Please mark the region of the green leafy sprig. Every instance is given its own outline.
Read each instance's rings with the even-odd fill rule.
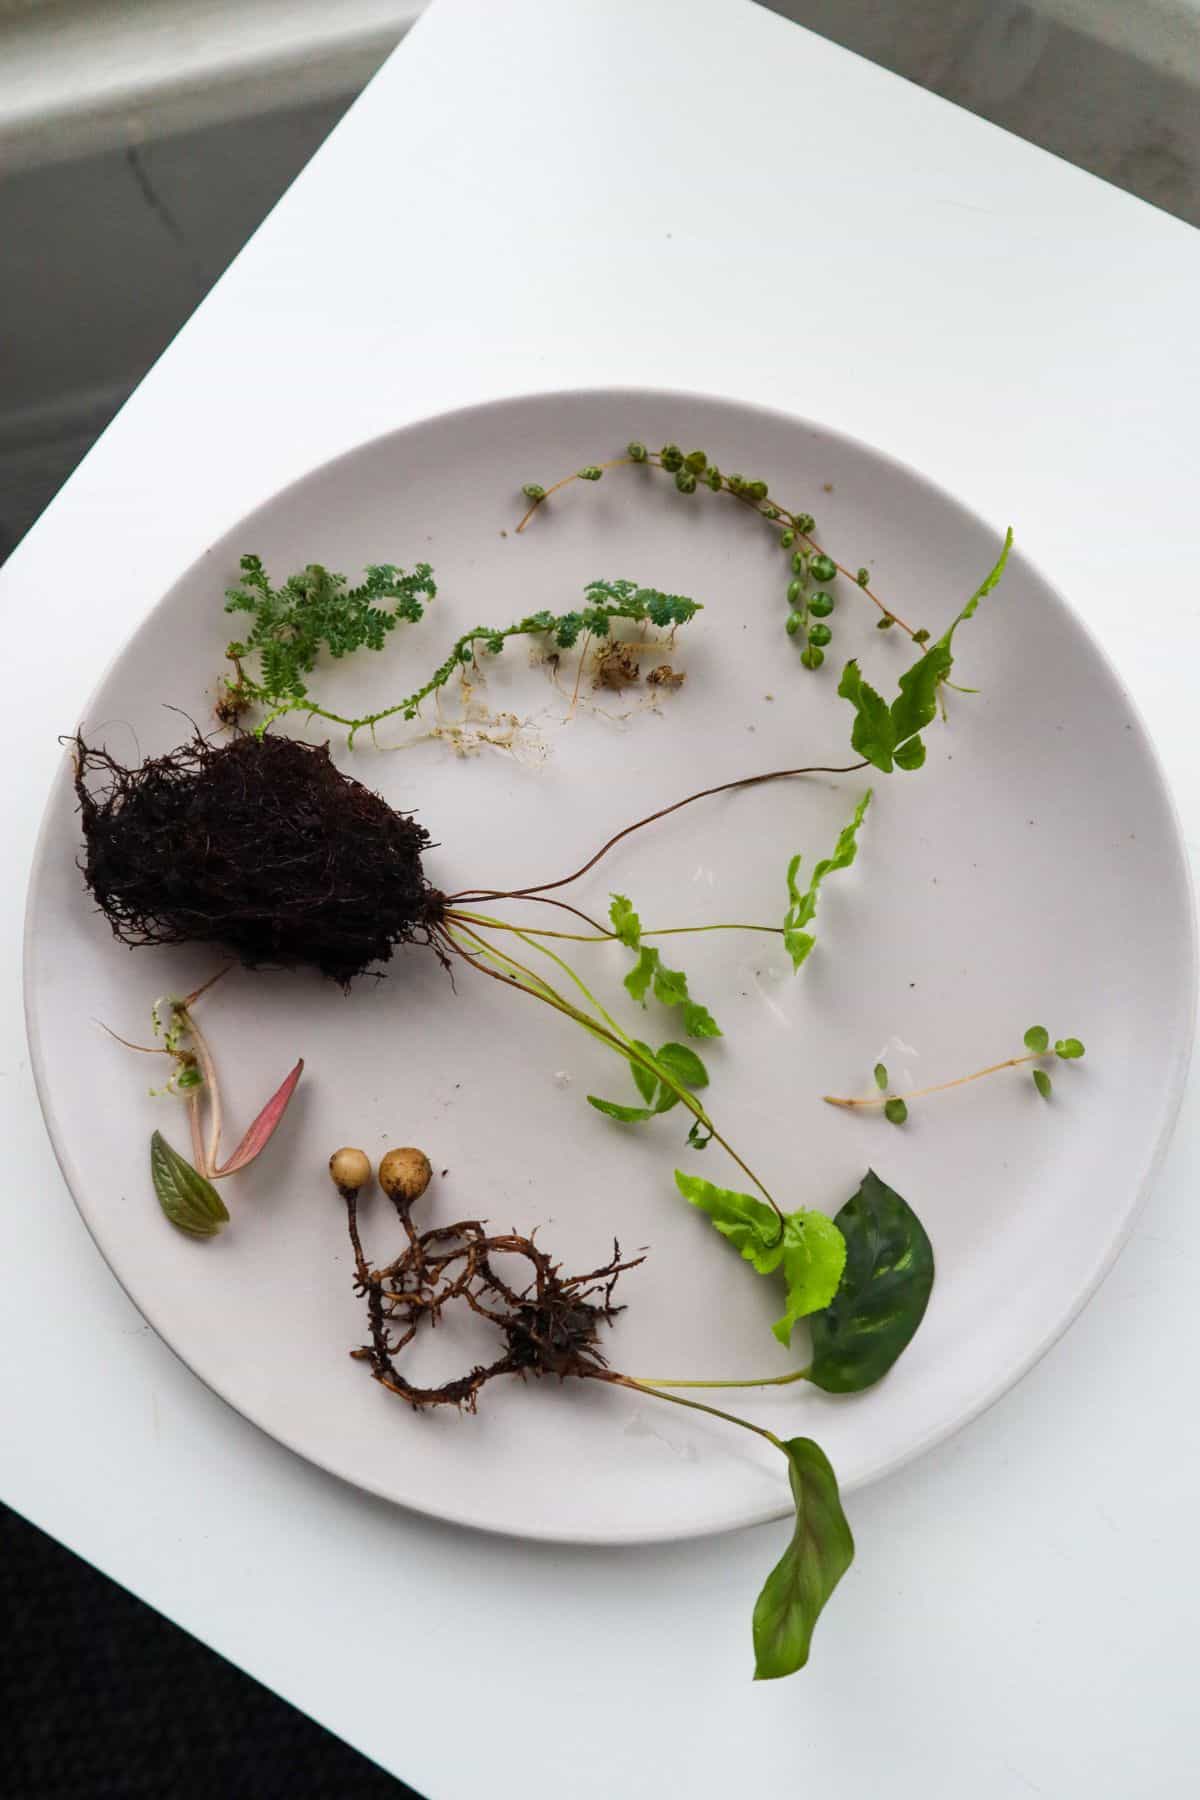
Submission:
[[[669,474],[681,496],[694,495],[701,488],[728,495],[757,513],[774,532],[780,548],[789,556],[786,595],[789,609],[785,623],[786,634],[800,646],[800,661],[805,668],[816,671],[822,664],[833,633],[828,621],[837,606],[834,585],[840,575],[863,591],[880,612],[879,629],[897,627],[916,639],[929,636],[915,631],[870,589],[870,571],[863,565],[853,571],[836,560],[815,541],[816,522],[810,511],[789,509],[772,497],[766,480],[722,471],[702,449],[686,451],[673,442],[655,452],[639,441],[629,442],[625,455],[583,467],[548,487],[536,482],[526,483],[521,490],[530,505],[515,529],[523,532],[535,513],[551,495],[576,481],[598,482],[607,470],[640,466]]]
[[[650,991],[658,1002],[668,1008],[680,1008],[685,1035],[696,1039],[719,1037],[723,1033],[708,1009],[690,996],[686,974],[664,965],[660,950],[643,945],[640,919],[627,896],[613,894],[609,914],[615,936],[638,957],[635,966],[623,980],[630,997],[644,1007]]]
[[[337,713],[316,701],[303,677],[311,672],[322,647],[339,659],[363,648],[382,649],[388,632],[402,619],[414,622],[422,616],[421,595],[435,592],[428,564],[407,575],[387,564],[372,568],[359,588],[346,589],[345,578],[313,565],[275,591],[256,557],[244,557],[244,586],[230,590],[225,607],[252,613],[255,624],[245,638],[226,646],[235,671],[219,710],[230,719],[255,706],[267,709],[267,715],[255,728],[259,736],[278,718],[297,711],[347,727],[351,746],[358,732],[397,715],[411,722],[425,701],[475,660],[479,652],[495,657],[513,637],[541,637],[558,650],[570,650],[585,636],[607,637],[618,620],[650,625],[669,632],[689,622],[701,608],[698,602],[626,580],[596,580],[586,585],[584,606],[559,614],[543,609],[505,626],[478,625],[460,635],[426,681],[396,703],[360,717]],[[397,595],[396,609],[387,613],[373,602],[385,595]],[[256,652],[260,660],[257,677],[245,665]]]
[[[913,771],[924,764],[926,751],[920,734],[936,717],[942,689],[953,666],[953,640],[957,627],[972,618],[980,603],[1000,582],[1014,538],[1010,527],[997,562],[943,634],[899,679],[899,695],[890,704],[864,680],[856,660],[846,663],[837,692],[851,702],[855,712],[851,741],[854,749],[885,774],[896,768]]]
[[[880,1109],[889,1122],[900,1126],[907,1121],[909,1101],[961,1087],[1010,1068],[1030,1066],[1033,1083],[1043,1099],[1050,1099],[1054,1087],[1044,1063],[1052,1057],[1063,1062],[1077,1061],[1085,1056],[1085,1046],[1078,1037],[1070,1036],[1055,1040],[1052,1047],[1049,1033],[1044,1026],[1036,1025],[1025,1031],[1023,1039],[1027,1054],[1013,1056],[957,1078],[907,1092],[902,1095],[892,1093],[888,1069],[881,1061],[876,1064],[873,1072],[876,1092],[865,1097],[854,1098],[825,1095],[826,1103],[847,1110]]]
[[[820,886],[829,873],[848,868],[857,856],[857,834],[872,798],[872,790],[868,789],[859,802],[851,819],[839,835],[832,855],[819,861],[815,866],[808,887],[802,892],[796,883],[802,857],[798,853],[789,862],[786,877],[789,901],[783,927],[784,944],[792,959],[794,971],[798,972],[814,947],[815,937],[805,929],[815,917]]]

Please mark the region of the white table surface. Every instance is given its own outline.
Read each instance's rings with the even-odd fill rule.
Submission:
[[[242,1422],[175,1361],[126,1301],[80,1224],[48,1150],[29,1076],[18,998],[22,890],[59,730],[69,729],[100,667],[183,567],[252,505],[317,462],[391,425],[503,392],[607,382],[677,385],[742,396],[826,419],[910,461],[1018,534],[1090,621],[1153,724],[1193,847],[1200,844],[1195,420],[1200,412],[1200,239],[1176,222],[741,0],[437,0],[133,397],[0,576],[5,638],[0,1095],[8,1147],[0,1289],[0,1496],[97,1566],[435,1800],[559,1791],[586,1796],[822,1791],[841,1800],[870,1796],[1180,1796],[1199,1747],[1194,1689],[1200,1337],[1195,1219],[1200,1097],[1194,1082],[1175,1141],[1133,1241],[1083,1318],[1019,1389],[949,1444],[852,1501],[860,1558],[819,1629],[811,1668],[786,1684],[750,1684],[749,1605],[778,1548],[779,1527],[670,1549],[609,1553],[507,1544],[410,1517],[313,1471]]]

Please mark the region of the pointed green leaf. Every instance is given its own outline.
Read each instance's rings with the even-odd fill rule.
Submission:
[[[794,972],[798,972],[815,946],[815,938],[809,933],[791,929],[785,926],[783,933],[783,944],[792,960]]]
[[[640,1094],[647,1103],[652,1101],[659,1082],[652,1071],[639,1062],[631,1062],[630,1067],[632,1076]],[[632,1040],[634,1047],[652,1062],[655,1054],[646,1043],[638,1040]]]
[[[685,1045],[671,1042],[665,1044],[655,1053],[656,1059],[681,1085],[693,1090],[707,1086],[709,1082],[708,1072],[701,1058]]]
[[[637,1108],[605,1100],[591,1095],[586,1096],[589,1104],[598,1111],[621,1122],[629,1123],[647,1121],[656,1115],[651,1108]]]
[[[855,1196],[834,1217],[847,1245],[847,1262],[838,1293],[828,1307],[810,1318],[813,1356],[808,1378],[828,1392],[858,1392],[873,1385],[889,1370],[911,1340],[924,1317],[934,1279],[934,1258],[931,1243],[917,1216],[902,1198],[870,1170]]]
[[[854,1541],[841,1505],[836,1477],[825,1455],[811,1439],[795,1438],[780,1444],[787,1461],[797,1516],[791,1543],[767,1579],[754,1608],[755,1679],[775,1679],[796,1672],[807,1663],[813,1630],[821,1611],[854,1558]]]
[[[688,998],[688,989],[687,978],[682,972],[668,969],[659,961],[654,970],[653,983],[655,998],[663,1005],[669,1007],[680,1005]]]
[[[156,1194],[163,1212],[170,1222],[183,1232],[195,1237],[215,1236],[229,1220],[229,1214],[215,1187],[169,1145],[160,1132],[155,1131],[151,1137],[150,1154],[151,1173]]]

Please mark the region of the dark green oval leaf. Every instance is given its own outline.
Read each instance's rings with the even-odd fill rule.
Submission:
[[[860,1392],[882,1379],[912,1339],[924,1316],[934,1279],[934,1258],[931,1243],[917,1216],[902,1198],[869,1170],[858,1192],[834,1217],[847,1243],[847,1263],[838,1293],[828,1307],[810,1317],[813,1357],[808,1379],[827,1392]]]
[[[151,1137],[150,1154],[151,1172],[156,1194],[163,1212],[170,1222],[185,1233],[197,1237],[209,1237],[218,1233],[229,1218],[229,1213],[212,1183],[202,1176],[155,1131]]]
[[[792,1541],[758,1596],[753,1615],[755,1679],[776,1679],[797,1671],[807,1662],[813,1630],[822,1609],[854,1558],[854,1541],[841,1506],[836,1477],[827,1457],[811,1439],[797,1438],[783,1443],[797,1513]]]

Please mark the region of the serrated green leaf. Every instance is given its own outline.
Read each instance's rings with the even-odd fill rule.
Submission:
[[[800,1669],[807,1663],[813,1631],[819,1615],[854,1558],[854,1540],[841,1505],[836,1476],[826,1456],[811,1439],[794,1438],[779,1446],[787,1459],[796,1515],[792,1541],[762,1588],[754,1607],[753,1628],[756,1680],[782,1678]]]
[[[795,855],[789,863],[786,877],[789,901],[783,924],[783,942],[793,962],[794,971],[798,971],[814,947],[814,937],[802,929],[815,917],[820,886],[827,875],[850,866],[857,856],[857,834],[872,798],[872,790],[868,789],[861,798],[850,821],[841,831],[832,854],[816,864],[808,888],[801,893],[796,882],[801,858]]]
[[[163,1213],[172,1224],[191,1237],[210,1237],[216,1235],[228,1221],[229,1214],[214,1186],[170,1146],[159,1131],[154,1131],[150,1145],[150,1167],[156,1195]]]
[[[1064,1060],[1070,1060],[1082,1058],[1085,1054],[1085,1046],[1076,1036],[1058,1040],[1055,1044],[1055,1055]]]
[[[624,1123],[641,1122],[647,1121],[655,1116],[654,1109],[633,1107],[606,1100],[592,1095],[586,1096],[589,1105],[605,1115]]]
[[[731,1242],[759,1273],[770,1273],[780,1266],[784,1250],[781,1223],[773,1209],[752,1196],[721,1188],[703,1179],[677,1170],[674,1177],[679,1191],[688,1202],[707,1214],[718,1231]]]
[[[902,1197],[869,1170],[857,1193],[834,1217],[847,1244],[847,1261],[839,1289],[829,1306],[809,1318],[813,1358],[808,1374],[814,1384],[831,1393],[860,1392],[885,1376],[916,1333],[928,1304],[935,1273],[933,1249],[921,1222]]]
[[[1028,1050],[1036,1054],[1043,1054],[1047,1052],[1049,1045],[1049,1032],[1044,1026],[1036,1025],[1029,1028],[1024,1034],[1023,1042]]]
[[[688,998],[683,1002],[682,1015],[684,1028],[686,1035],[698,1039],[721,1037],[724,1033],[706,1007]]]
[[[856,711],[851,737],[852,748],[883,772],[890,773],[893,767],[895,736],[890,711],[882,696],[863,679],[857,661],[853,660],[845,665],[837,692],[850,701]]]
[[[609,915],[613,930],[620,941],[636,952],[640,947],[641,928],[639,917],[627,896],[612,894]]]
[[[773,1334],[785,1347],[789,1345],[794,1324],[801,1318],[826,1308],[835,1296],[846,1264],[847,1248],[845,1239],[834,1221],[818,1211],[801,1210],[787,1214],[784,1223],[784,1243],[782,1266],[786,1287],[786,1311],[772,1326]]]
[[[1045,1099],[1050,1100],[1052,1093],[1052,1080],[1048,1073],[1040,1068],[1035,1068],[1032,1072],[1033,1081],[1040,1095]]]
[[[660,956],[658,950],[643,946],[639,951],[637,963],[624,979],[624,985],[632,998],[645,1007],[646,997],[659,964]]]
[[[688,989],[687,978],[682,972],[666,968],[660,961],[656,964],[653,974],[653,986],[655,997],[664,1006],[671,1007],[682,1004],[688,997]]]

